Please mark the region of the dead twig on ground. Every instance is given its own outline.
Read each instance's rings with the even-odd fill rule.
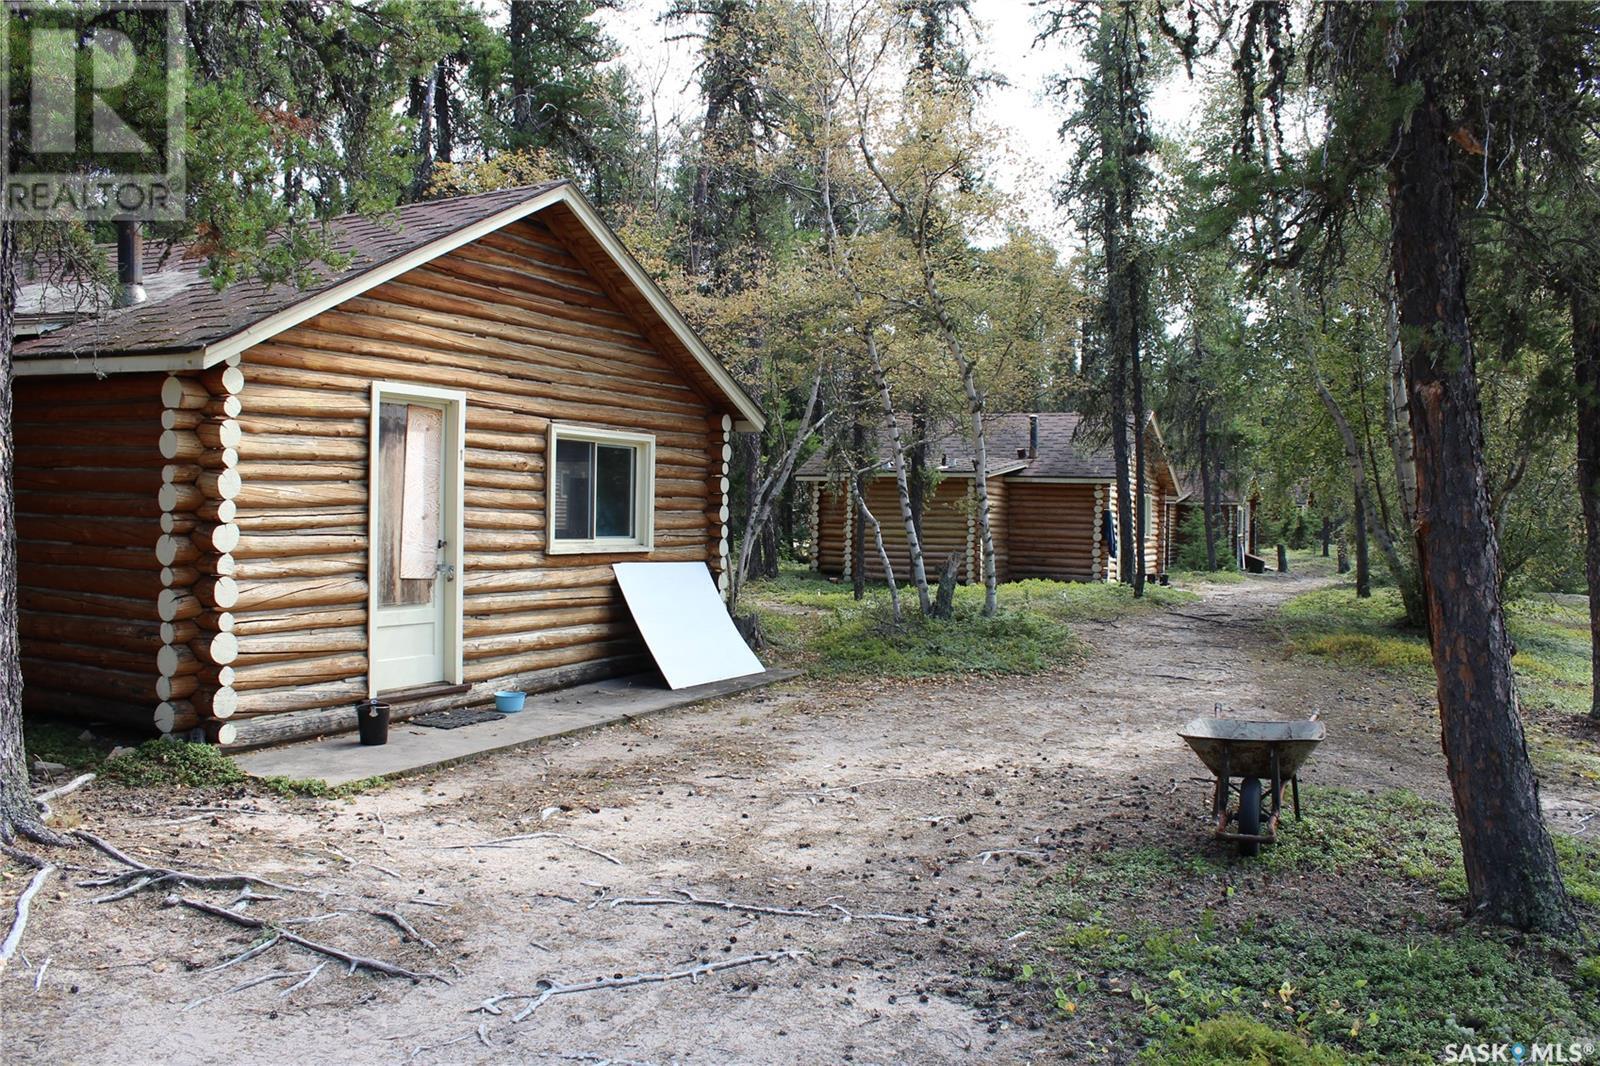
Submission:
[[[53,959],[53,956],[46,958],[40,966],[36,974],[34,982],[34,992],[37,993],[41,990],[44,977]]]
[[[88,843],[108,856],[131,868],[119,874],[80,882],[80,887],[103,887],[136,883],[127,890],[98,898],[93,902],[107,902],[125,897],[145,888],[164,883],[184,884],[199,888],[244,888],[253,885],[294,893],[309,893],[314,890],[279,883],[251,874],[233,872],[222,874],[200,874],[147,864],[124,853],[106,841],[85,830],[74,830],[72,835]]]
[[[555,839],[574,847],[597,856],[615,865],[621,866],[625,865],[620,859],[604,851],[581,843],[563,834],[548,832],[536,832],[503,837],[481,842],[440,846],[441,850],[458,850],[476,848],[497,848],[508,847],[520,842],[538,839]]]
[[[279,994],[281,998],[306,985],[327,965],[325,961],[312,968],[304,971],[281,971],[259,976],[239,983],[225,990],[201,997],[181,1008],[180,1013],[186,1012],[194,1008],[231,994],[264,984],[284,980],[293,980],[297,982]]]
[[[922,925],[932,920],[926,916],[882,913],[878,912],[857,914],[836,903],[828,902],[824,906],[840,913],[838,919],[819,910],[803,908],[788,908],[705,897],[680,888],[675,896],[631,897],[615,897],[595,900],[589,904],[590,909],[603,905],[609,910],[621,906],[696,906],[735,912],[787,917],[849,921],[870,920]]]
[[[386,921],[396,926],[402,933],[404,938],[416,942],[433,951],[437,952],[438,948],[436,944],[418,932],[413,925],[396,911],[388,910],[375,910],[368,912],[373,916]]]
[[[276,932],[280,939],[345,963],[353,974],[358,968],[389,976],[406,978],[418,982],[432,980],[448,985],[452,982],[437,974],[416,972],[383,960],[357,955],[304,937],[263,920],[234,912],[207,902],[173,894],[166,898],[167,905],[180,905],[252,929]]]
[[[91,772],[81,775],[65,784],[37,795],[33,797],[33,801],[42,813],[44,817],[48,818],[51,812],[49,801],[65,796],[81,788],[96,779],[97,775]]]
[[[994,849],[981,852],[974,856],[974,861],[978,861],[982,865],[986,865],[996,857],[1009,855],[1018,856],[1024,856],[1032,858],[1048,858],[1048,853],[1040,850],[1024,849]]]
[[[267,939],[258,941],[241,953],[223,962],[204,969],[200,973],[209,973],[218,971],[246,961],[259,955],[275,946],[281,938],[278,933],[274,932]]]
[[[643,972],[625,976],[604,978],[569,985],[545,979],[536,982],[537,991],[526,993],[506,993],[487,998],[475,1009],[494,1015],[503,1013],[500,1004],[511,1000],[531,1000],[512,1018],[513,1022],[523,1021],[545,1003],[554,997],[599,990],[616,989],[681,980],[697,981],[701,976],[733,968],[804,958],[804,953],[793,950],[781,950],[720,960],[678,970],[658,973]]]
[[[37,870],[16,902],[14,919],[8,934],[0,945],[0,972],[2,972],[20,946],[30,914],[33,897],[38,893],[48,879],[55,873],[57,868],[51,864],[46,864]]]

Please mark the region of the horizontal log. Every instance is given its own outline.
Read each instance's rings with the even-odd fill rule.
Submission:
[[[186,644],[200,633],[200,627],[195,620],[185,620],[177,622],[164,622],[158,623],[158,631],[160,642],[164,644]]]
[[[364,651],[367,647],[367,628],[363,625],[345,627],[253,633],[238,637],[236,666],[240,668],[256,664],[290,658]]]
[[[318,417],[317,407],[326,402],[325,398],[343,395],[324,389],[292,390],[305,397],[306,412],[298,415],[271,415],[259,413],[253,397],[251,410],[239,418],[245,434],[241,447],[246,453],[277,454],[261,451],[263,447],[253,443],[259,436],[284,441],[297,441],[303,447],[335,440],[367,440],[370,430],[366,399],[362,398],[359,418]]]
[[[197,673],[199,668],[199,660],[191,649],[186,646],[172,645],[163,645],[156,658],[157,670],[162,677],[171,677],[180,675]]]
[[[363,652],[315,656],[302,656],[289,660],[234,667],[235,673],[234,687],[244,696],[252,691],[262,689],[289,689],[345,680],[364,675],[367,668],[367,654]],[[247,697],[241,707],[248,709],[251,703]]]
[[[191,410],[198,410],[205,407],[211,401],[211,395],[202,382],[192,377],[167,376],[161,387],[160,395],[163,405],[169,408],[177,408]]]
[[[154,687],[155,698],[160,701],[169,701],[177,699],[187,699],[195,696],[200,688],[198,673],[180,675],[162,676],[157,678]]]
[[[467,663],[516,653],[529,654],[546,649],[567,648],[577,645],[625,639],[637,633],[630,621],[561,626],[493,636],[484,636],[464,642],[463,655]]]
[[[252,559],[346,554],[365,550],[367,537],[363,532],[338,534],[254,533],[238,538],[232,552],[238,559]]]
[[[147,603],[162,593],[157,566],[152,565],[146,570],[129,570],[88,566],[32,564],[20,568],[18,575],[19,587],[46,589],[56,591],[95,592],[134,598],[143,598]]]
[[[202,606],[200,600],[188,590],[170,589],[161,589],[157,599],[157,614],[162,621],[169,622],[195,618],[202,612]]]
[[[586,607],[565,607],[555,604],[549,605],[551,609],[512,613],[480,615],[465,617],[463,626],[468,648],[468,657],[483,657],[472,653],[478,648],[485,647],[476,638],[534,633],[549,629],[575,625],[625,623],[630,618],[626,608],[607,597],[597,605]]]
[[[219,721],[207,719],[202,722],[202,728],[206,738],[210,743],[224,747],[235,745],[237,741],[237,729],[234,723],[230,721]]]
[[[368,572],[365,553],[355,554],[292,556],[248,559],[237,563],[239,579],[254,582],[280,579],[303,578],[322,578],[344,576],[363,576]]]
[[[262,430],[268,432],[313,433],[317,430],[301,429],[298,419],[303,418],[315,422],[325,419],[334,419],[361,426],[363,435],[370,415],[370,394],[353,390],[312,388],[301,385],[272,384],[258,378],[251,383],[247,418],[253,419],[257,416],[289,416],[289,420],[280,423],[282,428]],[[248,433],[255,430],[248,421],[244,427]]]
[[[238,709],[235,719],[241,727],[262,716],[273,717],[288,712],[313,708],[338,707],[349,719],[351,729],[355,724],[354,704],[367,696],[367,684],[364,675],[340,680],[281,688],[265,688],[239,693]]]
[[[344,482],[365,483],[368,473],[367,462],[345,463],[321,461],[283,461],[275,460],[244,461],[239,464],[238,473],[245,483],[282,483],[291,485],[297,482]]]
[[[247,437],[239,448],[241,459],[248,462],[296,461],[367,462],[369,446],[365,437],[366,423],[361,423],[363,433],[359,438],[331,438],[309,435],[289,435],[254,433]]]
[[[239,705],[239,695],[230,685],[209,684],[195,693],[192,701],[197,713],[204,719],[221,720],[231,719],[237,712]]]
[[[365,484],[346,482],[315,482],[311,481],[279,482],[253,481],[245,484],[236,499],[239,507],[245,509],[293,508],[300,509],[367,503],[367,492]]]
[[[136,732],[148,733],[151,729],[151,700],[90,695],[78,690],[55,690],[30,684],[21,694],[22,708],[27,715],[54,718],[69,718],[90,723],[114,723]]]
[[[228,610],[234,608],[240,601],[240,585],[234,578],[224,576],[204,578],[194,584],[194,593],[202,603],[215,610]]]
[[[232,616],[233,631],[242,638],[260,634],[309,632],[320,629],[359,626],[365,631],[366,610],[364,605],[360,607],[338,607],[319,609],[294,608],[258,611]]]
[[[195,429],[195,435],[206,448],[214,450],[235,449],[239,448],[243,438],[242,429],[235,419],[215,419],[200,423]]]
[[[196,727],[200,720],[198,712],[191,701],[183,700],[175,700],[158,703],[153,718],[153,723],[158,730],[165,734],[186,732]]]
[[[241,584],[235,610],[237,614],[261,610],[352,605],[365,605],[368,598],[368,586],[365,579],[351,578],[317,578],[256,581],[246,581]]]
[[[154,571],[160,569],[160,564],[150,547],[118,547],[32,540],[21,540],[18,545],[18,561],[25,568],[44,564],[64,566],[90,565],[128,571]],[[21,580],[31,580],[25,574]]]
[[[202,473],[195,484],[204,494],[206,498],[213,500],[233,500],[241,494],[241,476],[236,470],[208,471]]]
[[[239,641],[235,634],[228,632],[208,632],[200,635],[190,645],[198,660],[202,660],[218,666],[225,666],[235,662],[239,657]]]
[[[67,663],[23,656],[21,662],[25,693],[34,687],[79,695],[104,697],[151,706],[155,701],[150,697],[155,678],[154,661],[149,661],[144,670],[115,670],[77,663]]]
[[[467,664],[464,675],[466,681],[475,684],[491,680],[503,679],[521,674],[587,661],[641,653],[644,649],[638,640],[605,643],[586,642],[571,646],[547,649],[477,661]]]

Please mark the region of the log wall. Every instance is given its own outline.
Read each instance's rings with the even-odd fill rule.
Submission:
[[[201,700],[229,688],[238,744],[283,739],[279,729],[252,719],[351,703],[366,695],[367,520],[370,387],[374,379],[466,390],[464,674],[474,700],[511,679],[574,678],[573,666],[597,676],[639,668],[643,649],[609,567],[616,561],[708,561],[719,575],[726,567],[726,466],[731,422],[709,405],[548,228],[532,220],[519,222],[382,285],[244,352],[232,524],[238,526],[225,604],[206,600],[215,585],[200,581],[201,618],[236,637],[236,657],[203,668]],[[654,551],[621,555],[545,554],[546,433],[552,419],[656,435]],[[215,509],[219,493],[207,488],[199,506]]]
[[[25,707],[31,711],[108,720],[148,729],[157,703],[158,657],[178,631],[157,618],[156,603],[168,584],[188,578],[194,559],[186,550],[158,558],[157,545],[163,534],[160,520],[162,381],[161,374],[119,374],[100,379],[87,375],[17,378],[14,383],[16,522],[18,537],[18,620]],[[174,663],[174,670],[189,669],[188,662]]]
[[[955,553],[961,558],[959,579],[966,582],[973,571],[975,548],[972,537],[973,513],[970,478],[948,478],[941,481],[924,507],[922,533],[925,564],[929,580],[935,582],[948,554]],[[847,576],[851,538],[849,496],[842,486],[824,484],[817,503],[816,557],[818,570],[828,576]],[[910,580],[910,561],[894,478],[878,477],[869,482],[867,505],[882,526],[884,542],[898,581]],[[1009,580],[1006,569],[1005,486],[998,477],[990,480],[991,505],[996,546],[997,572],[1002,580]],[[869,529],[864,566],[869,580],[882,581],[882,567]]]
[[[1010,570],[1014,579],[1039,578],[1062,580],[1087,580],[1097,577],[1097,555],[1098,513],[1095,503],[1097,486],[1090,484],[1037,484],[1019,478],[1008,486],[1007,520],[1009,527]]]

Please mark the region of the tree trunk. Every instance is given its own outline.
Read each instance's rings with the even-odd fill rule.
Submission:
[[[903,621],[898,588],[891,562],[883,539],[881,526],[865,502],[865,474],[858,478],[858,513],[865,524],[871,528],[877,553],[890,597],[892,619],[897,625]]]
[[[1143,597],[1146,578],[1146,542],[1149,532],[1146,528],[1146,509],[1144,503],[1148,487],[1147,482],[1145,440],[1145,412],[1143,406],[1143,387],[1139,354],[1135,349],[1132,361],[1133,402],[1135,410],[1134,439],[1134,484],[1135,498],[1133,504],[1137,549],[1134,561],[1133,595],[1137,598]]]
[[[865,343],[890,438],[890,456],[896,484],[898,501],[907,541],[911,578],[918,595],[920,612],[925,616],[929,614],[932,604],[926,573],[915,499],[908,481],[904,444],[887,377],[876,341],[873,323],[868,322],[865,328]]]
[[[1206,564],[1208,572],[1215,572],[1218,568],[1216,540],[1217,527],[1216,487],[1210,465],[1209,446],[1209,406],[1202,406],[1198,446],[1199,458],[1198,462],[1202,493],[1201,503],[1206,555]]]
[[[1322,519],[1321,534],[1321,554],[1324,558],[1328,558],[1331,553],[1332,529],[1332,522],[1330,517],[1324,515]]]
[[[13,366],[12,357],[17,255],[15,222],[0,222],[0,842],[9,847],[20,837],[47,844],[64,845],[71,843],[43,825],[32,797],[26,763],[22,714],[22,680],[17,619],[17,547],[15,515],[13,420]]]
[[[1339,432],[1356,489],[1355,497],[1362,528],[1377,541],[1386,564],[1401,594],[1408,622],[1421,626],[1427,620],[1426,607],[1415,575],[1401,557],[1399,548],[1374,505],[1364,457],[1354,431],[1335,398],[1322,380],[1313,361],[1312,372],[1317,393]],[[1361,537],[1358,546],[1358,596],[1360,587],[1359,574],[1366,571],[1359,564],[1367,545],[1366,537]],[[1307,338],[1308,356],[1315,360],[1309,333]]]
[[[865,593],[865,532],[860,489],[860,477],[855,477],[851,479],[852,495],[851,565],[853,598],[858,601],[863,600]],[[865,430],[858,419],[852,428],[852,465],[859,467],[866,462]]]
[[[977,523],[982,555],[982,564],[985,592],[984,617],[993,617],[997,611],[997,576],[988,487],[988,464],[983,422],[983,397],[976,384],[976,367],[972,362],[962,359],[962,380],[970,408],[972,429],[974,436],[975,489],[977,508]]]
[[[1367,532],[1366,516],[1368,512],[1368,504],[1365,498],[1366,488],[1364,479],[1355,483],[1355,497],[1356,497],[1353,538],[1355,542],[1356,558],[1356,598],[1371,598],[1370,545]]]
[[[1452,168],[1452,123],[1443,112],[1430,79],[1428,49],[1447,47],[1429,39],[1428,12],[1423,12],[1421,34],[1395,75],[1405,84],[1421,83],[1422,99],[1401,129],[1390,167],[1394,193],[1392,254],[1402,332],[1417,339],[1406,356],[1418,486],[1417,553],[1428,610],[1444,749],[1462,845],[1464,867],[1474,912],[1489,920],[1527,930],[1569,933],[1577,928],[1540,810],[1537,781],[1526,748],[1512,669],[1510,644],[1498,595],[1499,559],[1484,468],[1482,423],[1466,297],[1466,281]]]
[[[1289,568],[1285,543],[1281,543],[1276,544],[1277,570],[1280,573],[1289,573]]]
[[[1591,688],[1591,717],[1600,721],[1600,297],[1575,285],[1571,299],[1577,410],[1577,463],[1578,485],[1586,532],[1585,568],[1591,624],[1591,654],[1593,673]]]
[[[912,525],[920,542],[927,485],[927,465],[929,424],[926,412],[919,403],[918,409],[914,409],[911,416],[911,430],[913,438],[908,474]]]
[[[1389,370],[1386,382],[1385,421],[1393,463],[1402,521],[1410,535],[1414,535],[1417,488],[1412,428],[1406,387],[1404,354],[1392,278],[1386,292],[1386,326],[1389,350]]]

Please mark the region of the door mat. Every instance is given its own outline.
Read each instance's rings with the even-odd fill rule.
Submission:
[[[492,709],[458,709],[425,714],[409,719],[409,724],[441,729],[452,729],[464,726],[503,719],[506,715]]]

